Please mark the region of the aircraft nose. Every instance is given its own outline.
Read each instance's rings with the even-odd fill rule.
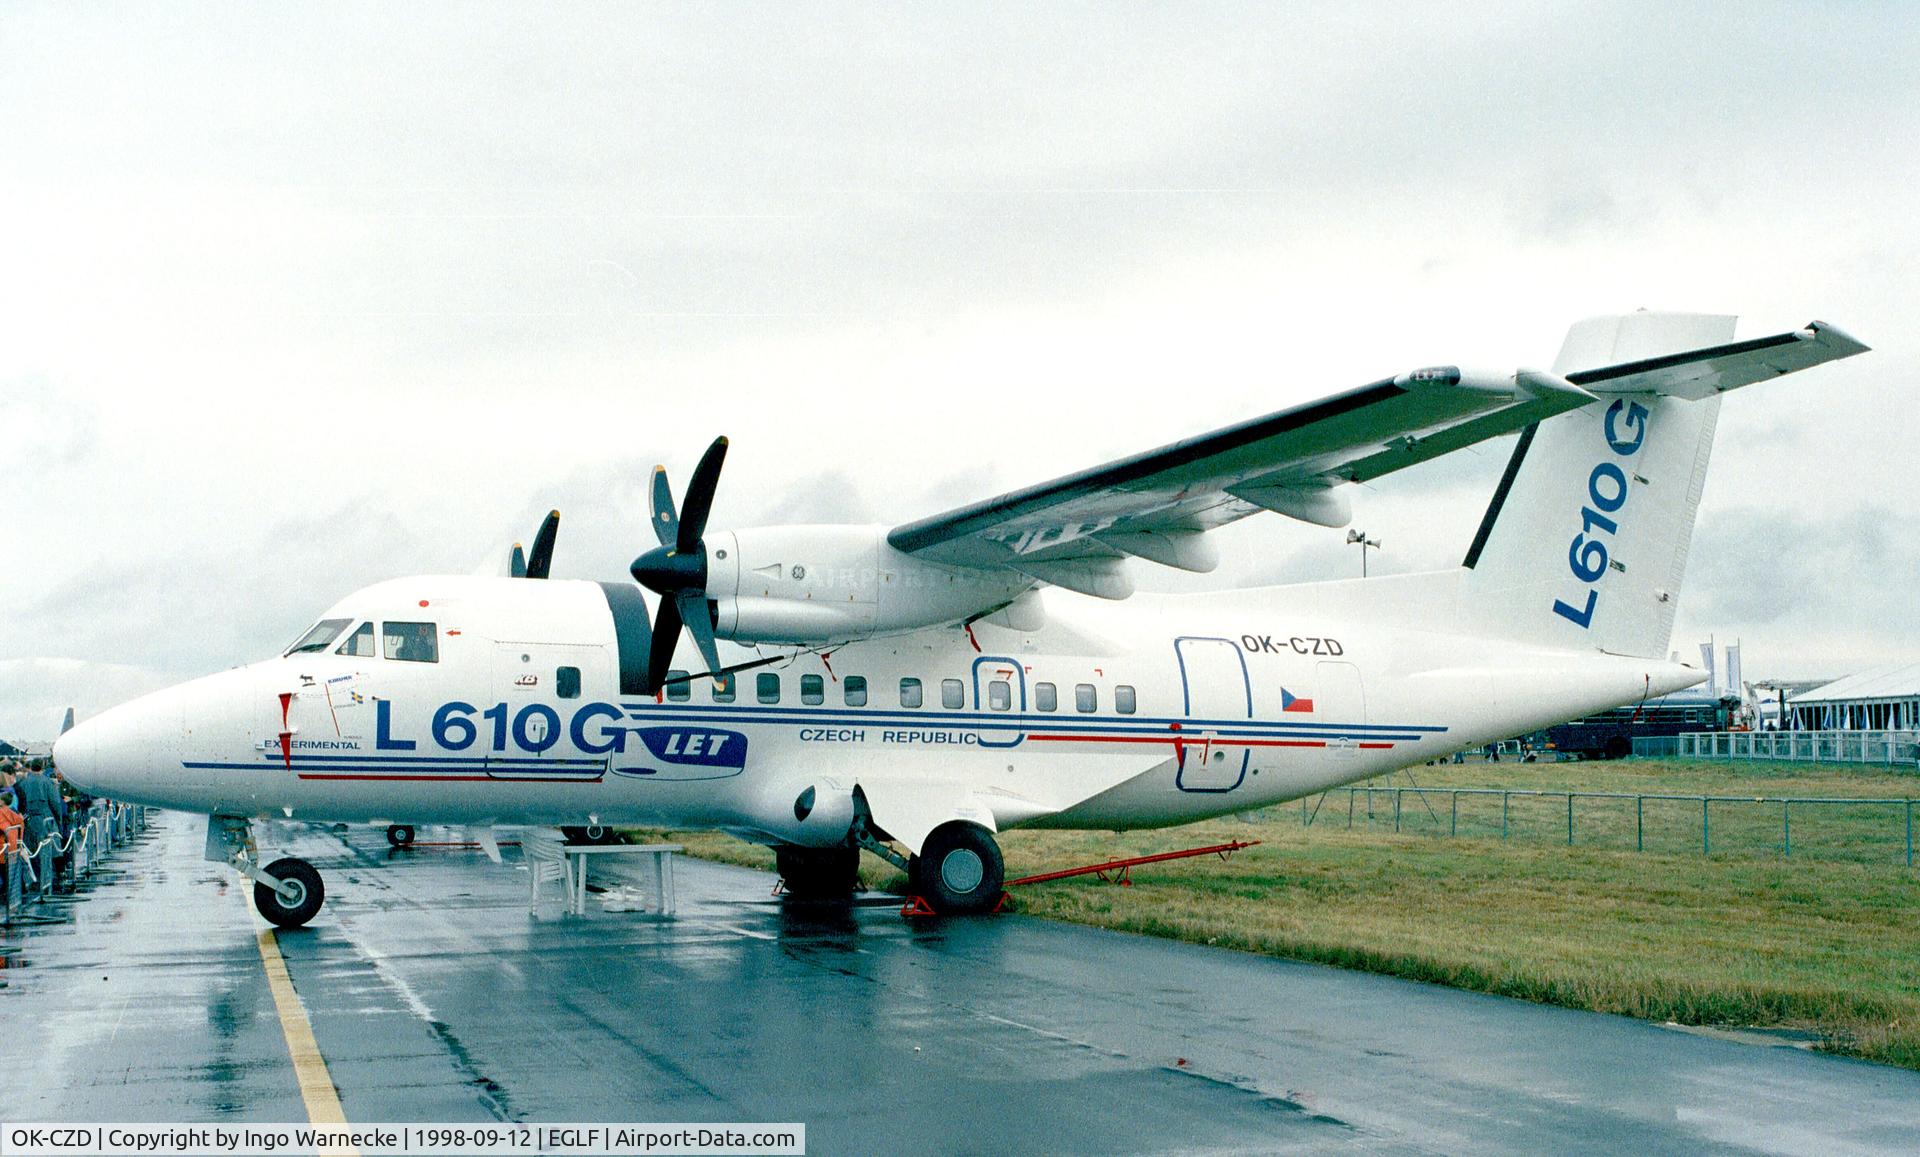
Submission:
[[[177,744],[178,712],[169,693],[161,692],[125,703],[79,723],[56,740],[52,757],[61,776],[78,788],[94,796],[141,802],[143,782],[150,777],[157,758]]]
[[[68,782],[91,794],[111,795],[98,786],[99,764],[98,757],[97,720],[89,720],[78,724],[61,735],[55,742],[52,754],[56,770]]]

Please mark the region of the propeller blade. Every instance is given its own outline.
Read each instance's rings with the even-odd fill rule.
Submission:
[[[718,673],[721,668],[704,590],[681,590],[674,597],[679,616],[692,636],[709,673]]]
[[[525,563],[524,577],[543,580],[548,578],[560,517],[558,510],[551,510],[536,534],[531,552]]]
[[[671,547],[676,541],[679,521],[675,511],[670,484],[664,466],[656,466],[652,478],[652,513],[651,522],[660,546]]]
[[[527,562],[523,547],[520,543],[515,543],[512,548],[510,556],[510,576],[516,578],[527,578]]]
[[[675,553],[686,555],[695,554],[699,549],[717,485],[717,480],[728,448],[728,439],[721,435],[711,444],[696,467],[686,489],[675,541]]]
[[[682,628],[681,616],[677,600],[663,595],[653,627],[647,669],[646,693],[656,693],[664,686]]]

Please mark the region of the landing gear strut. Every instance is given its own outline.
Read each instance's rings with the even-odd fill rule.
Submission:
[[[292,857],[281,858],[262,870],[248,819],[240,816],[210,816],[204,858],[209,861],[227,863],[255,884],[254,902],[261,915],[281,928],[301,927],[317,914],[324,900],[324,885],[318,872],[306,861]]]

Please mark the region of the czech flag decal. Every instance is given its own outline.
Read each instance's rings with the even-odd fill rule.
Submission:
[[[1313,713],[1314,705],[1312,698],[1296,696],[1283,687],[1282,692],[1282,712]]]

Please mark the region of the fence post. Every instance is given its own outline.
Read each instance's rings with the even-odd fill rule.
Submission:
[[[1508,838],[1509,824],[1509,792],[1502,790],[1502,839]]]
[[[1908,867],[1913,867],[1913,800],[1909,799],[1905,801],[1906,847],[1906,863]]]
[[[1790,817],[1790,800],[1782,799],[1783,823],[1783,855],[1790,858],[1791,852]]]
[[[1703,856],[1710,856],[1710,824],[1708,810],[1709,798],[1702,795],[1702,822]]]
[[[1574,842],[1574,793],[1570,791],[1567,796],[1567,816],[1568,846],[1572,846]]]
[[[1457,836],[1458,789],[1450,791],[1451,806],[1450,825],[1450,837]]]
[[[1397,835],[1401,832],[1401,820],[1403,788],[1394,788],[1394,830]]]
[[[1353,828],[1354,819],[1355,797],[1355,789],[1348,787],[1349,799],[1349,831]]]
[[[1636,851],[1644,852],[1644,795],[1636,795]]]

